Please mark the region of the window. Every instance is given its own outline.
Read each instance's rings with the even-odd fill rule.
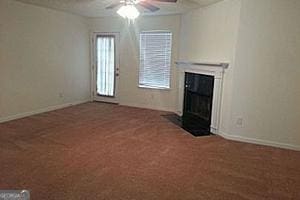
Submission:
[[[98,35],[97,38],[97,47],[96,45],[97,51],[97,78],[96,76],[97,82],[97,94],[101,96],[105,96],[114,97],[115,91],[115,36],[111,35]]]
[[[142,87],[152,88],[165,89],[170,88],[170,75],[171,59],[172,37],[172,33],[165,31],[147,31],[140,33],[140,61],[139,82],[139,86]]]

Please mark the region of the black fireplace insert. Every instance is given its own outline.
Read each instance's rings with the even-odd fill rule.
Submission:
[[[213,92],[214,84],[214,77],[212,76],[200,74],[190,73],[185,73],[185,83],[184,100],[184,104],[182,120],[182,127],[186,130],[196,136],[208,135],[211,134],[210,130],[212,111]]]

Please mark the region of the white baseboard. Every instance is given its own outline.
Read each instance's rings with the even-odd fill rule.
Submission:
[[[275,147],[280,148],[293,150],[298,151],[300,151],[300,146],[277,142],[264,140],[261,139],[251,138],[241,136],[233,135],[218,131],[220,132],[217,134],[224,138],[230,140],[236,141],[249,143],[262,145]]]
[[[9,121],[26,117],[33,115],[34,115],[38,114],[55,110],[65,108],[71,106],[80,104],[92,101],[89,99],[87,99],[85,100],[73,102],[57,105],[47,107],[32,111],[22,113],[10,116],[0,118],[0,123],[6,122]]]
[[[275,147],[293,150],[298,151],[300,151],[300,146],[283,143],[276,142],[259,139],[240,136],[228,134],[220,131],[217,134],[224,138],[230,140],[243,142],[262,145]],[[92,101],[90,99],[86,99],[86,100],[79,101],[63,104],[51,106],[44,108],[15,115],[0,118],[0,123],[22,118],[37,114],[38,114],[51,111],[68,107]],[[143,108],[163,111],[174,112],[173,110],[160,107],[150,106],[137,104],[133,104],[129,103],[130,104],[121,104],[121,105],[133,107]]]
[[[157,106],[145,105],[141,104],[131,103],[120,103],[119,105],[127,106],[131,107],[142,108],[154,110],[163,111],[170,112],[174,112],[174,110],[173,109]]]
[[[175,111],[174,113],[179,116],[182,117],[183,113],[180,111]]]

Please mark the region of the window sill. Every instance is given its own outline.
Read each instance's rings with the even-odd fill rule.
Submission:
[[[163,90],[167,90],[165,91],[171,90],[170,86],[169,88],[163,87],[147,86],[143,85],[138,85],[138,88],[147,89]]]

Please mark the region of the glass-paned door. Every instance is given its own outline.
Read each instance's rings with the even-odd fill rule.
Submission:
[[[119,38],[118,34],[114,33],[103,33],[99,34],[96,34],[94,38],[94,45],[95,49],[94,58],[95,63],[94,72],[94,100],[99,101],[103,101],[117,103],[117,86],[119,74],[119,70],[118,55],[117,47]]]

